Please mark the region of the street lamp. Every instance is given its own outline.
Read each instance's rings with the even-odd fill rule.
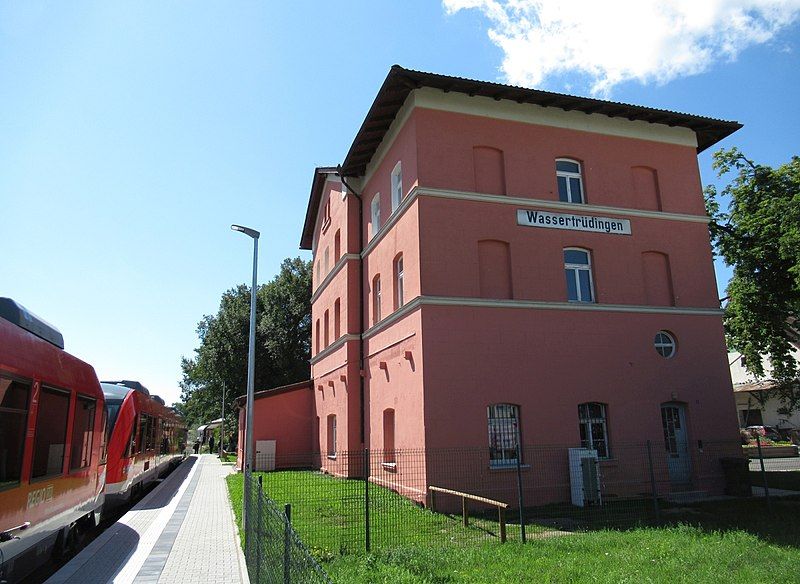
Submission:
[[[253,465],[253,413],[254,391],[255,341],[255,324],[256,300],[258,241],[260,235],[258,231],[239,225],[233,224],[231,229],[245,234],[252,238],[254,243],[253,260],[253,271],[251,293],[250,322],[248,360],[247,387],[246,400],[245,443],[243,447],[245,456],[244,481],[244,495],[242,521],[242,525],[245,535],[245,549],[249,549],[247,539],[248,510],[250,497],[250,482]]]

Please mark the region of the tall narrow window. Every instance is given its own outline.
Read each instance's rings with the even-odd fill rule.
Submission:
[[[598,457],[605,458],[609,457],[609,446],[607,426],[607,408],[605,404],[593,402],[579,404],[578,408],[581,445],[584,448],[592,449],[597,451]]]
[[[329,345],[329,311],[325,309],[324,316],[323,332],[324,340],[324,346],[326,349]]]
[[[373,280],[373,299],[372,297],[373,303],[372,311],[373,313],[373,325],[377,323],[381,320],[381,284],[380,275],[376,275]]]
[[[91,459],[92,444],[96,406],[95,400],[90,398],[79,395],[75,401],[70,460],[70,470],[74,470],[84,468],[89,466]]]
[[[383,461],[386,463],[396,463],[395,450],[395,409],[386,409],[383,413]]]
[[[398,161],[391,174],[392,212],[399,206],[403,196],[403,192],[402,169],[401,162]]]
[[[370,234],[370,238],[374,238],[378,232],[380,228],[381,221],[380,210],[380,193],[376,193],[373,198],[371,204],[371,213]]]
[[[322,348],[321,349],[320,320],[318,319],[317,318],[315,328],[316,352],[318,353],[320,352]]]
[[[329,457],[335,457],[337,452],[336,441],[337,443],[337,431],[336,414],[330,414],[327,418],[327,453]]]
[[[556,159],[556,170],[559,198],[562,202],[579,203],[584,203],[581,167],[579,162],[568,159]]]
[[[341,313],[340,304],[340,299],[337,298],[334,304],[334,340],[338,339],[341,335],[341,329],[340,331],[341,323],[341,318],[340,311]]]
[[[327,246],[324,251],[324,269],[323,273],[324,273],[326,277],[328,275],[330,266],[329,261],[329,249]]]
[[[334,259],[333,257],[334,265],[338,261],[341,256],[341,237],[340,230],[337,229],[334,239]]]
[[[492,240],[478,241],[479,286],[481,298],[508,299],[512,298],[511,271],[510,251],[508,242]]]
[[[506,195],[506,189],[504,155],[503,151],[495,148],[484,146],[473,146],[473,161],[475,180],[475,190],[480,193],[486,193],[498,195]]]
[[[642,253],[642,266],[645,295],[645,301],[647,305],[675,306],[675,303],[669,258],[666,254],[651,251]]]
[[[70,397],[70,393],[49,388],[42,387],[40,394],[37,418],[32,474],[33,478],[62,474],[64,460]]]
[[[319,286],[321,282],[321,277],[320,264],[321,264],[320,260],[317,260],[316,265],[316,285]]]
[[[564,262],[568,300],[571,302],[594,302],[593,282],[592,277],[590,253],[584,249],[564,249]]]
[[[395,277],[394,296],[395,304],[394,308],[397,309],[401,308],[404,304],[404,270],[402,253],[395,258],[395,268],[394,273]]]
[[[31,387],[29,383],[10,379],[5,377],[0,377],[0,492],[5,487],[19,482],[21,478],[22,463]]]
[[[511,404],[493,404],[488,407],[489,458],[491,466],[501,466],[517,464],[517,447],[520,441],[519,422],[519,406]]]

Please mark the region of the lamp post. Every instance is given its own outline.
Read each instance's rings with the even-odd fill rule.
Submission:
[[[252,238],[254,246],[253,257],[253,271],[251,293],[250,322],[248,356],[248,371],[247,375],[245,443],[243,447],[245,456],[244,479],[244,494],[242,524],[245,536],[245,549],[249,549],[247,540],[248,536],[247,526],[250,495],[250,481],[253,465],[253,412],[254,390],[255,340],[255,323],[256,299],[258,240],[260,235],[258,231],[239,225],[233,224],[230,229],[245,234]]]

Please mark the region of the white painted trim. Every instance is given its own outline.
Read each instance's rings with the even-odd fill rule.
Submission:
[[[413,91],[413,106],[418,107],[524,123],[630,138],[673,144],[695,148],[698,146],[695,131],[686,128],[604,115],[598,113],[588,114],[578,111],[567,111],[554,106],[547,107],[534,104],[520,103],[506,99],[496,100],[490,97],[478,96],[471,97],[465,94],[455,92],[445,93],[441,90],[424,87]]]
[[[343,254],[319,285],[313,294],[311,300],[312,304],[318,299],[320,295],[342,268],[347,261],[352,260],[359,260],[359,254]]]
[[[309,360],[312,365],[324,358],[328,356],[349,341],[359,340],[359,335],[355,334],[344,334],[337,339]]]
[[[424,187],[415,187],[407,198],[426,195],[436,197],[513,205],[520,206],[565,210],[575,213],[605,213],[633,217],[701,223],[708,224],[710,220],[708,216],[658,211],[587,204],[567,203],[552,200],[487,194],[474,192]]]
[[[465,297],[427,296],[417,296],[408,303],[365,331],[363,335],[364,339],[368,339],[423,305],[430,306],[448,306],[551,310],[653,314],[687,315],[702,316],[722,316],[724,310],[713,308],[675,307],[590,303],[519,300],[502,300]]]

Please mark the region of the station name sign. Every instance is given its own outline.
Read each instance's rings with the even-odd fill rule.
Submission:
[[[546,212],[544,211],[518,209],[517,214],[517,221],[518,225],[548,228],[628,235],[631,235],[630,220],[624,219]]]

